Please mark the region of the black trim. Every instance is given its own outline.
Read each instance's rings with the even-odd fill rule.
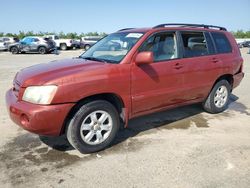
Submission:
[[[212,55],[216,54],[215,46],[214,45],[214,41],[213,41],[211,36],[210,33],[211,32],[204,32],[204,36],[205,38],[208,51],[209,56],[210,55]]]

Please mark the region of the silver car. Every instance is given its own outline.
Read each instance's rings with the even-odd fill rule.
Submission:
[[[13,54],[15,54],[27,52],[37,52],[41,54],[43,54],[51,52],[55,50],[56,48],[55,42],[47,38],[33,36],[29,36],[24,38],[20,41],[20,42],[12,44],[11,43],[8,47],[8,50]]]

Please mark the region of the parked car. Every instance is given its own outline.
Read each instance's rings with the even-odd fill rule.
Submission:
[[[47,38],[38,37],[34,36],[28,36],[24,38],[19,42],[11,44],[8,46],[8,50],[13,54],[15,54],[27,52],[37,52],[41,54],[43,54],[51,52],[55,50],[55,43],[51,40]]]
[[[246,41],[242,42],[238,44],[239,46],[239,48],[247,48],[248,47],[249,49],[250,45],[250,41]]]
[[[176,107],[196,103],[201,103],[205,111],[212,113],[221,113],[227,108],[232,90],[239,85],[244,76],[243,70],[243,60],[233,35],[222,27],[208,25],[188,24],[162,24],[152,28],[134,29],[124,29],[109,35],[101,40],[77,58],[55,61],[26,68],[17,73],[13,81],[14,85],[6,94],[6,103],[11,119],[26,130],[39,134],[54,136],[66,134],[71,145],[83,153],[89,153],[101,150],[110,145],[117,134],[120,127],[127,127],[129,119],[143,115]],[[107,44],[112,46],[113,42],[119,43],[119,49],[106,48]]]
[[[47,36],[43,36],[52,40],[56,43],[56,47],[61,49],[62,50],[73,49],[80,48],[80,42],[76,41],[78,40],[68,39],[60,39],[59,36],[55,35],[45,35]]]
[[[7,50],[7,46],[5,42],[1,39],[0,40],[0,51],[4,51]]]
[[[86,37],[82,37],[80,43],[81,48],[85,49],[86,50],[87,50],[98,41],[102,38],[104,37],[100,36],[84,36]]]
[[[9,45],[13,43],[15,43],[19,41],[20,40],[16,37],[0,37],[0,50],[7,50]]]

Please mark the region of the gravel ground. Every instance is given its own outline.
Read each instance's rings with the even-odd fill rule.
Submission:
[[[52,54],[48,55],[28,54],[12,55],[7,52],[0,52],[0,129],[2,133],[0,140],[0,187],[103,187],[192,187],[210,187],[249,187],[250,183],[250,85],[250,54],[247,54],[247,49],[243,49],[242,54],[245,61],[244,70],[246,74],[242,84],[232,93],[229,109],[220,114],[214,115],[203,112],[199,105],[193,105],[150,115],[131,120],[128,129],[121,131],[114,145],[106,150],[94,154],[82,155],[71,147],[64,137],[51,138],[38,136],[23,130],[17,126],[9,119],[5,105],[5,92],[11,85],[16,72],[22,68],[36,64],[80,55],[80,50],[63,52],[59,55]]]

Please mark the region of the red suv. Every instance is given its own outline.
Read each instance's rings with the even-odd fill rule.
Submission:
[[[192,103],[202,103],[203,108],[210,113],[219,113],[226,109],[232,89],[239,85],[244,75],[242,71],[243,60],[234,37],[222,27],[209,25],[187,24],[163,24],[151,28],[131,29],[133,28],[124,29],[109,35],[98,42],[83,54],[77,58],[56,61],[46,64],[42,64],[23,69],[16,76],[13,83],[13,88],[8,91],[6,95],[7,105],[11,119],[26,130],[39,134],[57,136],[65,133],[70,143],[82,153],[88,153],[100,150],[108,146],[115,138],[120,126],[126,127],[129,119],[146,114]]]

